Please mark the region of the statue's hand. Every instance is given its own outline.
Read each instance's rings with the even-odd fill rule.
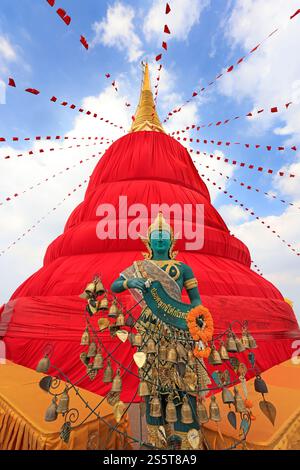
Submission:
[[[132,278],[134,279],[129,279],[127,284],[128,288],[134,289],[138,289],[142,291],[142,292],[146,292],[147,288],[146,289],[145,283],[146,281],[142,279],[138,279]]]

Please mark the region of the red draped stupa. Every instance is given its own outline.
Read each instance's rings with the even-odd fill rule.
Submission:
[[[92,175],[83,201],[71,214],[66,224],[63,234],[51,243],[46,252],[43,267],[23,283],[4,307],[1,317],[0,330],[6,345],[8,359],[31,368],[35,368],[47,344],[51,344],[53,351],[51,361],[75,381],[85,374],[85,368],[78,358],[83,349],[80,345],[80,339],[85,327],[84,309],[85,301],[79,298],[86,285],[99,272],[107,289],[124,269],[142,257],[141,253],[145,248],[141,241],[127,239],[101,240],[97,237],[96,228],[99,218],[96,214],[97,207],[102,203],[109,203],[118,206],[120,194],[128,196],[128,205],[141,202],[150,209],[150,204],[203,204],[205,212],[204,227],[204,246],[198,251],[185,251],[185,239],[178,241],[176,248],[179,252],[178,259],[191,266],[198,281],[203,304],[209,308],[214,318],[217,332],[226,329],[230,320],[248,320],[250,330],[260,347],[256,351],[257,365],[262,371],[291,357],[291,344],[295,336],[299,335],[299,329],[293,310],[276,287],[261,276],[251,270],[251,258],[247,246],[231,234],[222,218],[212,205],[207,187],[200,177],[186,149],[178,142],[163,132],[156,114],[147,120],[147,102],[152,96],[146,76],[140,103],[132,131],[112,144],[98,163]],[[135,367],[132,363],[132,350],[128,342],[119,345],[114,354],[117,361],[135,371]],[[87,378],[79,385],[102,395],[108,391],[107,385],[102,383],[101,374],[93,381]],[[128,372],[124,378],[123,400],[131,399],[138,380]],[[110,350],[116,347],[120,341],[105,335],[105,345]],[[134,303],[128,291],[119,297],[129,308]]]

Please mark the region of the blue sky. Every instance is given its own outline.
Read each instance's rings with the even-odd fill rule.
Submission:
[[[168,131],[181,129],[187,125],[210,122],[246,113],[258,106],[269,107],[293,100],[295,105],[288,110],[275,116],[263,115],[252,121],[244,119],[228,125],[204,129],[193,137],[277,146],[300,144],[299,80],[300,62],[294,55],[294,46],[299,40],[300,16],[286,26],[285,21],[299,6],[297,1],[273,0],[174,0],[169,2],[172,10],[166,21],[164,14],[165,1],[152,0],[136,1],[56,0],[56,6],[64,8],[72,18],[72,24],[67,28],[45,0],[1,0],[0,15],[0,81],[6,82],[11,75],[16,81],[18,89],[7,89],[6,104],[0,105],[0,137],[47,135],[100,135],[117,138],[110,127],[49,102],[52,95],[76,104],[83,104],[115,122],[128,127],[138,99],[141,75],[140,61],[147,59],[151,63],[153,85],[156,74],[153,59],[160,50],[162,25],[168,21],[172,33],[168,42],[169,48],[163,59],[164,66],[157,108],[161,118],[210,81],[221,71],[242,56],[278,26],[282,29],[237,70],[223,78],[168,123]],[[267,277],[281,289],[284,295],[295,301],[299,311],[298,293],[300,284],[299,259],[267,230],[209,185],[213,201],[234,234],[248,245],[255,261]],[[35,232],[26,237],[0,259],[0,270],[5,273],[0,299],[3,303],[19,284],[41,265],[44,251],[51,240],[61,233],[68,214],[83,199],[83,189],[60,207],[56,214],[48,217]],[[95,160],[74,172],[49,183],[1,207],[1,249],[6,247],[37,219],[63,198],[65,194],[89,175],[95,164]],[[1,178],[1,195],[5,196],[25,188],[53,173],[91,153],[91,148],[42,156],[40,160],[27,158],[0,162]],[[240,187],[213,172],[206,171],[208,175],[263,217],[287,240],[300,249],[299,211]],[[300,193],[297,182],[235,168],[203,157],[202,163],[256,187],[264,189],[300,206]],[[293,172],[300,175],[299,152],[271,152],[202,145],[200,150],[221,153],[230,158],[277,170],[292,166]],[[20,142],[16,144],[8,142],[0,146],[0,156],[11,155],[45,145]],[[79,42],[80,33],[84,35],[92,46],[87,53]],[[36,97],[21,91],[28,86],[41,90],[41,95]],[[111,83],[116,78],[119,92],[113,90]],[[132,104],[130,110],[124,106],[126,100]],[[105,78],[107,71],[112,75],[110,81]]]

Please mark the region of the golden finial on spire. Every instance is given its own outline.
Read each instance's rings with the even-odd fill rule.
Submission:
[[[151,88],[149,69],[148,62],[144,67],[144,73],[140,99],[135,115],[135,118],[131,128],[131,132],[144,131],[150,131],[165,132],[163,128],[157,113],[155,105]]]

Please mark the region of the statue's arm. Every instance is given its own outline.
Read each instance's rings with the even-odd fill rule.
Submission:
[[[185,265],[184,264],[183,278],[184,282],[184,286],[187,292],[192,306],[195,307],[199,305],[202,305],[202,302],[199,291],[197,279],[196,279],[192,270],[189,266]]]
[[[122,276],[121,276],[113,282],[111,286],[111,291],[115,293],[121,293],[128,289],[130,289],[134,288],[143,291],[145,290],[145,280],[141,279],[132,278],[132,279],[127,280]]]

